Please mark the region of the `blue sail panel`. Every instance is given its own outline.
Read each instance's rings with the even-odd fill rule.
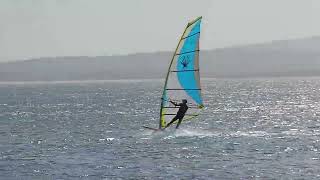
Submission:
[[[201,92],[200,89],[198,81],[200,81],[199,77],[194,73],[200,69],[196,69],[196,58],[199,50],[198,47],[198,43],[200,35],[200,25],[201,21],[200,19],[186,36],[187,37],[184,41],[184,43],[179,53],[180,54],[177,63],[176,68],[178,72],[177,74],[178,78],[180,84],[189,96],[198,104],[202,104]]]

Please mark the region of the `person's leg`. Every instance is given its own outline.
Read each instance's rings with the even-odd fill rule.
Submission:
[[[165,128],[169,127],[172,123],[178,119],[176,115],[166,126]]]
[[[178,129],[183,119],[183,117],[180,117],[176,127],[176,129]]]

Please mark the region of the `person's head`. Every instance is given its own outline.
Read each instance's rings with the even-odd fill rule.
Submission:
[[[186,101],[188,100],[184,99],[183,98],[182,103],[186,104],[188,102]]]

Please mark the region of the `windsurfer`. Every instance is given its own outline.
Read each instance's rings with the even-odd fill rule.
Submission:
[[[184,117],[186,112],[187,112],[188,108],[187,104],[187,100],[185,99],[183,99],[181,104],[180,102],[179,104],[170,100],[169,102],[173,104],[175,106],[180,106],[178,111],[175,117],[167,124],[165,128],[169,127],[171,124],[177,120],[179,120],[177,124],[176,129],[178,129]]]

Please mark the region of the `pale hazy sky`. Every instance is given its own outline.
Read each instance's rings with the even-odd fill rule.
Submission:
[[[275,40],[300,38],[320,35],[320,0],[0,0],[0,61],[6,61],[26,59],[39,57],[72,56],[94,56],[124,54],[138,52],[173,51],[187,22],[199,16],[203,16],[201,43],[201,49],[211,49],[245,44],[260,43]]]

